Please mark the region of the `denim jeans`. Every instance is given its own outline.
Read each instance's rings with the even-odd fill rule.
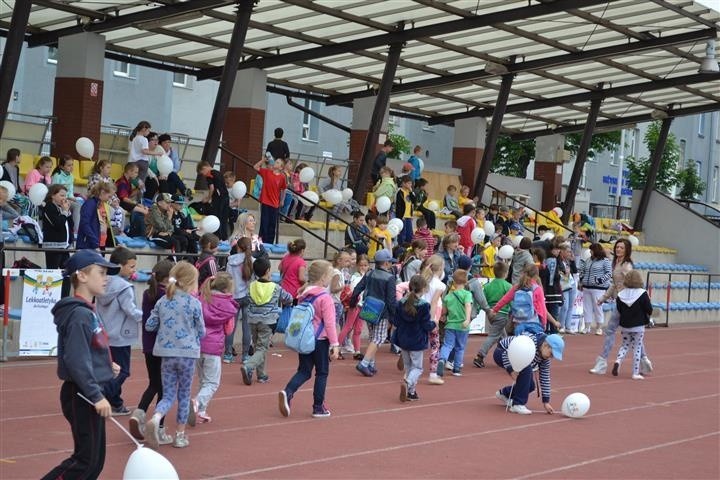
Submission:
[[[276,230],[279,208],[264,204],[261,204],[261,210],[260,229],[259,234],[263,241],[267,243],[275,243]]]
[[[235,332],[240,323],[242,330],[242,357],[244,358],[248,355],[251,344],[251,334],[246,312],[247,307],[240,307],[238,311],[234,328],[232,333],[225,338],[225,346],[224,355],[232,355]],[[236,299],[239,304],[243,300]]]
[[[563,304],[560,310],[559,316],[558,320],[563,328],[568,331],[571,329],[572,321],[572,317],[574,308],[574,304],[577,292],[576,288],[573,287],[563,291]]]
[[[131,346],[115,347],[111,346],[110,349],[112,360],[120,366],[120,372],[118,376],[109,381],[105,386],[105,393],[111,406],[117,408],[123,406],[123,400],[121,396],[122,385],[130,375],[130,366]]]
[[[289,399],[292,398],[295,393],[305,382],[311,378],[313,368],[315,368],[315,379],[313,393],[313,406],[321,406],[324,404],[328,373],[329,371],[329,342],[327,339],[317,340],[315,350],[309,354],[298,354],[298,370],[286,385],[285,390]]]
[[[513,405],[526,405],[530,394],[535,390],[535,384],[533,380],[533,370],[531,365],[529,365],[520,372],[515,382],[514,386],[510,385],[501,388],[500,390],[502,394],[511,399]],[[504,369],[502,358],[502,355],[505,350],[496,347],[493,356],[496,364]]]
[[[456,368],[462,367],[465,347],[469,336],[469,331],[446,329],[443,344],[440,351],[440,358],[447,361],[451,352],[453,349],[455,353],[453,358]]]

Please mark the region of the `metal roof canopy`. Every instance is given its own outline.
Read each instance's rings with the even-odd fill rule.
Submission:
[[[688,0],[350,0],[259,0],[252,14],[238,69],[261,68],[267,71],[269,90],[322,98],[329,104],[349,104],[356,98],[376,95],[391,43],[404,45],[391,92],[391,109],[446,124],[461,118],[492,115],[503,72],[516,73],[502,125],[503,132],[519,139],[559,132],[582,131],[592,99],[603,98],[596,128],[620,126],[651,119],[658,109],[675,116],[720,109],[720,74],[697,74],[707,40],[718,36],[720,13]],[[221,74],[234,24],[236,2],[219,0],[165,1],[121,0],[116,2],[57,0],[34,1],[26,36],[28,46],[55,45],[60,37],[90,30],[106,36],[106,58],[215,79]],[[0,33],[7,35],[12,11],[0,13]]]

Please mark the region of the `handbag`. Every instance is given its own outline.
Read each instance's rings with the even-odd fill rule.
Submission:
[[[385,310],[385,302],[375,297],[367,296],[365,299],[359,314],[360,318],[370,324],[376,324],[380,321],[381,317]]]

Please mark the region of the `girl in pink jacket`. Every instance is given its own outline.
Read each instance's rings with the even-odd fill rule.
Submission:
[[[38,161],[34,169],[30,172],[28,174],[25,179],[24,188],[25,193],[28,194],[32,186],[38,183],[43,183],[49,187],[52,183],[51,176],[50,174],[53,166],[53,161],[51,157],[43,156]]]
[[[321,260],[315,260],[308,269],[308,283],[298,291],[298,301],[301,302],[308,297],[313,297],[312,302],[314,310],[313,325],[317,333],[320,329],[321,323],[323,328],[317,336],[315,350],[308,354],[299,354],[299,361],[298,370],[288,383],[284,389],[279,392],[279,409],[282,415],[286,417],[290,416],[290,403],[295,393],[305,382],[311,378],[313,367],[315,371],[315,379],[313,393],[313,407],[312,416],[316,418],[330,417],[331,413],[325,406],[325,396],[330,358],[337,360],[339,352],[339,345],[337,336],[334,302],[327,289],[333,274],[333,268],[329,261]]]

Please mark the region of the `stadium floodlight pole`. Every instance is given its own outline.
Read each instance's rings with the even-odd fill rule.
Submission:
[[[563,224],[567,224],[575,204],[575,199],[579,186],[593,134],[596,124],[602,101],[601,99],[595,99],[591,101],[591,107],[585,125],[581,141],[576,156],[574,167],[572,173],[566,192],[565,200],[562,204],[563,213],[561,219]]]
[[[7,115],[6,107],[8,107],[11,96],[26,32],[32,3],[27,0],[17,0],[14,4],[9,30],[7,34],[4,51],[0,65],[0,106],[4,110],[0,115],[0,135],[2,134]]]
[[[256,0],[239,0],[236,18],[226,59],[221,76],[218,90],[201,158],[213,165],[217,156],[221,136],[233,88],[237,74],[236,66],[240,61],[253,7]],[[233,171],[237,170],[233,164]]]
[[[649,204],[650,198],[655,187],[656,181],[669,132],[673,117],[670,116],[662,120],[659,136],[651,157],[651,162],[646,181],[646,185],[642,192],[635,219],[633,226],[634,230],[642,230],[643,223],[647,208]]]
[[[395,43],[390,46],[382,78],[379,87],[366,138],[365,139],[362,156],[357,173],[353,197],[358,203],[363,204],[363,196],[365,195],[372,165],[376,153],[381,126],[387,109],[389,104],[391,89],[397,68],[399,64],[403,43]]]

